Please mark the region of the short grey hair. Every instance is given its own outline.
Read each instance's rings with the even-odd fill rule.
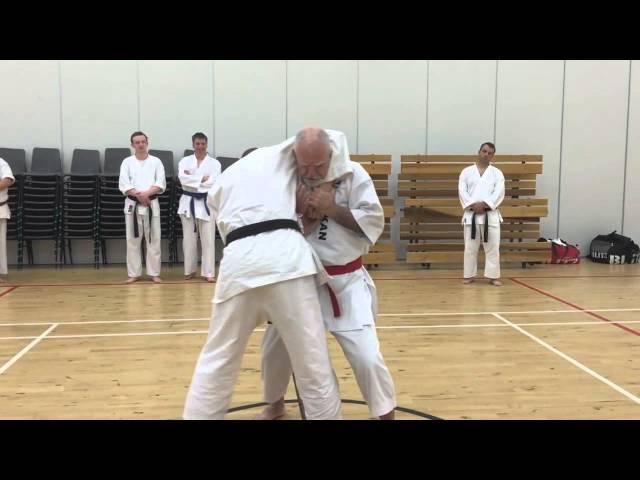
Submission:
[[[327,132],[323,129],[317,129],[317,134],[314,140],[324,144],[330,147],[331,143],[330,142],[330,138]],[[296,145],[303,143],[308,139],[310,129],[306,128],[301,130],[296,134],[295,141]]]

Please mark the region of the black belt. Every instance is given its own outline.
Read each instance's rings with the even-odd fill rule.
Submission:
[[[204,204],[206,212],[210,217],[210,212],[207,203],[207,198],[208,192],[197,192],[183,191],[184,195],[191,197],[190,204],[190,210],[192,217],[194,220],[194,232],[197,232],[197,223],[195,213],[195,201],[196,199],[200,200],[204,200]]]
[[[300,226],[296,221],[287,219],[279,219],[275,220],[270,220],[256,223],[240,227],[229,233],[226,238],[226,247],[232,242],[236,240],[250,236],[254,236],[263,233],[280,229],[292,229],[302,233]]]
[[[3,206],[8,203],[8,199],[7,201],[1,202],[0,201],[0,206]]]
[[[137,218],[137,207],[139,202],[137,198],[133,196],[127,195],[127,198],[136,202],[133,208],[134,222],[134,238],[139,238],[139,232]],[[149,237],[148,241],[151,242],[151,231],[152,213],[152,209],[150,204],[148,208],[149,220]],[[155,200],[159,195],[153,195],[149,196],[149,200]]]
[[[471,234],[471,239],[475,240],[476,236],[476,212],[474,212],[472,217]],[[485,214],[484,234],[483,241],[485,243],[487,243],[488,235],[488,215]],[[491,209],[486,209],[485,212],[490,210]]]

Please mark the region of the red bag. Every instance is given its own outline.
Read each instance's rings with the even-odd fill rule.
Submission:
[[[565,241],[564,244],[558,243],[556,239],[556,241],[551,241],[552,249],[552,258],[550,263],[555,264],[576,264],[580,263],[580,251],[576,246],[568,244]]]

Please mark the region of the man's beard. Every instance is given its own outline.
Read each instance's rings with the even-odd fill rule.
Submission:
[[[312,189],[324,183],[324,179],[311,179],[304,177],[300,177],[300,182],[304,185],[309,189]]]

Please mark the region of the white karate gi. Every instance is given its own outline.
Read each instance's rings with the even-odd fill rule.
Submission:
[[[396,406],[393,380],[381,354],[375,327],[377,300],[374,284],[365,267],[353,272],[334,276],[328,283],[334,291],[338,300],[341,312],[340,317],[335,317],[327,288],[323,285],[318,288],[324,325],[338,341],[354,372],[358,384],[373,417],[379,417],[392,411]],[[368,252],[370,246],[378,240],[384,229],[384,213],[371,178],[363,167],[355,162],[350,162],[351,172],[342,177],[336,189],[335,200],[337,205],[349,208],[364,234],[357,233],[341,225],[332,219],[325,217],[317,228],[306,237],[325,266],[345,265],[357,259]],[[266,403],[274,403],[286,394],[291,373],[291,363],[286,347],[273,324],[266,329],[263,341],[262,373]]]
[[[139,237],[135,239],[134,232],[134,208],[136,202],[126,197],[124,205],[126,228],[127,250],[127,264],[128,276],[136,278],[142,275],[141,243],[143,235],[146,242],[146,267],[147,275],[155,277],[160,275],[161,265],[161,241],[160,208],[158,199],[151,200],[150,206],[152,213],[151,223],[149,219],[148,207],[137,204],[137,217]],[[166,188],[166,180],[164,167],[160,159],[150,155],[144,160],[138,160],[134,155],[124,159],[120,169],[119,188],[125,197],[127,191],[134,188],[140,191],[148,190],[152,186],[156,186],[162,189],[159,194],[163,193]]]
[[[0,275],[7,275],[8,271],[7,258],[7,243],[6,239],[7,231],[7,223],[11,216],[11,213],[8,204],[3,202],[8,202],[8,188],[0,190],[0,204],[4,203],[4,205],[0,206]],[[9,178],[15,181],[12,171],[8,163],[4,159],[0,158],[0,180],[7,178]]]
[[[186,401],[184,419],[222,419],[228,408],[249,336],[259,324],[269,320],[277,327],[289,352],[308,419],[341,419],[341,408],[337,382],[331,367],[316,285],[327,281],[326,272],[304,236],[292,229],[281,229],[243,238],[227,245],[221,262],[213,301],[215,305],[208,338],[199,357]],[[230,166],[218,179],[209,193],[208,202],[223,240],[236,228],[268,220],[283,219],[296,220],[297,169],[292,150],[295,140],[294,136],[281,144],[258,149]],[[336,179],[348,169],[348,150],[345,136],[341,132],[327,131],[330,137],[333,153],[327,180]]]
[[[182,225],[183,239],[184,273],[189,276],[197,271],[198,256],[197,241],[199,235],[202,249],[201,276],[211,278],[215,277],[215,219],[212,220],[206,208],[206,199],[193,199],[194,205],[195,219],[191,212],[191,205],[192,197],[183,194],[180,199],[178,210]],[[178,165],[179,179],[184,191],[203,193],[208,192],[221,172],[221,163],[207,154],[199,166],[195,154],[182,158]],[[206,182],[201,181],[205,175],[209,177]]]
[[[500,279],[500,258],[499,254],[500,238],[500,225],[502,221],[502,217],[498,209],[504,198],[505,192],[505,179],[501,171],[493,165],[489,165],[481,176],[478,167],[474,164],[464,169],[461,173],[459,179],[459,199],[464,210],[462,221],[464,232],[465,247],[464,254],[464,278],[474,278],[477,274],[477,258],[481,242],[482,241],[485,254],[485,262],[484,277],[492,279]],[[476,214],[476,238],[472,239],[472,224],[473,212],[469,206],[477,202],[484,202],[492,209],[484,214]],[[485,221],[489,223],[488,234],[488,239],[483,238]]]

